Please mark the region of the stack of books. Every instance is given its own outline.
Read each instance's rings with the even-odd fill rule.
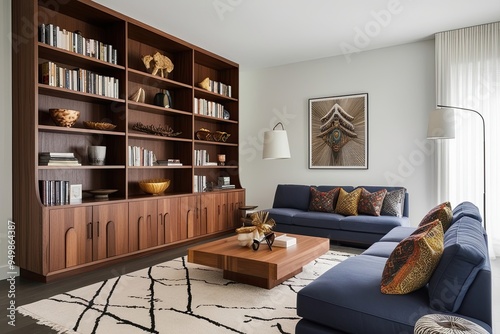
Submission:
[[[159,160],[157,161],[158,165],[163,166],[183,166],[183,163],[179,160],[181,159],[168,159],[166,160]]]
[[[287,236],[286,233],[275,238],[273,245],[273,246],[278,247],[286,248],[292,246],[296,244],[296,239],[295,237]]]
[[[41,152],[39,155],[39,165],[42,166],[82,166],[72,152]]]

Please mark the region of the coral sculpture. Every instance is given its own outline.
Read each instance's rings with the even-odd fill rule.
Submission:
[[[156,75],[158,73],[161,77],[166,78],[171,71],[175,68],[171,60],[167,57],[157,52],[153,55],[146,55],[142,57],[142,60],[146,68],[146,69],[150,70],[152,75]]]

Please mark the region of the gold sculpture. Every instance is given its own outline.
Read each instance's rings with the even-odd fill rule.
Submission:
[[[146,55],[141,58],[147,70],[151,70],[151,74],[155,76],[158,72],[162,78],[167,78],[168,74],[175,68],[171,60],[167,57],[157,52],[153,55]]]

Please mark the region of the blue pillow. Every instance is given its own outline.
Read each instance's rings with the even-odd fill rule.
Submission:
[[[444,238],[444,249],[442,257],[429,282],[428,290],[429,292],[430,306],[439,311],[457,312],[469,288],[473,282],[477,274],[484,266],[487,262],[488,256],[487,244],[484,235],[484,230],[477,220],[465,216],[453,224],[446,232]]]

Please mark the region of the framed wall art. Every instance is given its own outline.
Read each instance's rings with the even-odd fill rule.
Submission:
[[[356,94],[309,99],[309,168],[363,169],[368,169],[368,93]]]

